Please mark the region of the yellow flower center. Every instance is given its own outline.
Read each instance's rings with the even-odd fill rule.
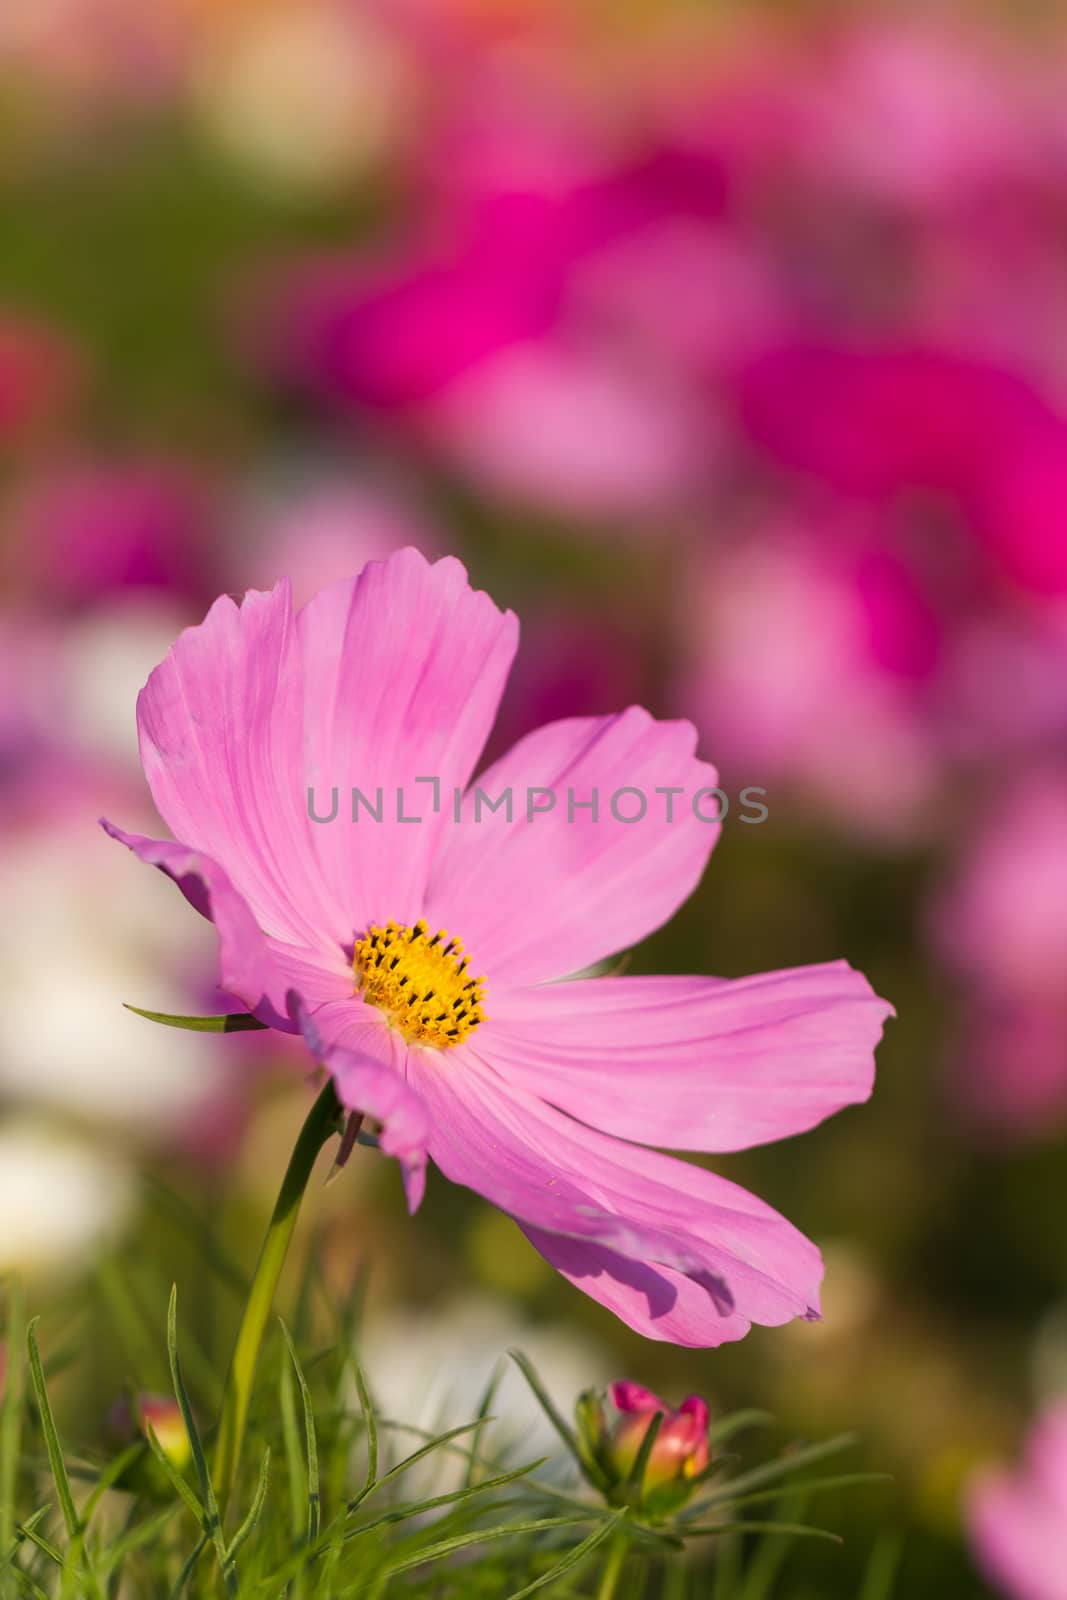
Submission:
[[[462,942],[441,929],[431,937],[426,922],[420,919],[412,928],[389,920],[384,928],[375,925],[355,944],[353,967],[364,1000],[380,1008],[408,1041],[449,1049],[462,1042],[485,1018],[482,1008],[484,978],[469,977]]]

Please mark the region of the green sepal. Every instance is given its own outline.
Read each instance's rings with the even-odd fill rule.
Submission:
[[[187,1016],[155,1012],[124,1002],[125,1009],[158,1024],[186,1030],[219,1033],[230,1033],[265,1029],[269,1026],[248,1013],[239,1013],[208,1016]]]

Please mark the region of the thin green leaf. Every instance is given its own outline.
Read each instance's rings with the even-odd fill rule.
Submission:
[[[520,1600],[555,1582],[582,1562],[587,1556],[613,1533],[625,1516],[625,1512],[621,1511],[613,1517],[605,1521],[550,1569],[538,1578],[508,1596],[506,1600]]]
[[[151,1422],[146,1419],[145,1430],[150,1449],[174,1488],[193,1514],[202,1531],[207,1531],[208,1521],[205,1510],[192,1487],[174,1465],[164,1451],[159,1441]]]
[[[72,1541],[78,1539],[81,1530],[79,1518],[74,1503],[68,1475],[56,1426],[47,1391],[35,1333],[39,1318],[33,1318],[27,1329],[27,1344],[31,1378],[53,1479],[67,1531]]]
[[[204,1032],[228,1033],[266,1029],[268,1025],[261,1022],[250,1014],[244,1013],[204,1016],[190,1016],[162,1013],[146,1009],[124,1002],[124,1008],[154,1023],[180,1029]]]
[[[857,1600],[891,1600],[901,1554],[901,1540],[897,1535],[885,1534],[878,1541],[872,1554]]]
[[[505,1371],[505,1367],[503,1361],[497,1361],[481,1398],[476,1415],[477,1425],[471,1440],[469,1458],[465,1476],[465,1486],[470,1487],[475,1481],[482,1438],[487,1424],[488,1416]]]
[[[713,1536],[736,1533],[758,1533],[794,1537],[808,1537],[825,1540],[840,1545],[844,1543],[841,1536],[831,1531],[804,1524],[750,1521],[745,1520],[686,1527],[686,1537]]]
[[[760,1427],[772,1425],[776,1420],[772,1413],[756,1408],[750,1408],[729,1414],[710,1428],[708,1436],[709,1447],[713,1448],[726,1442],[740,1432],[750,1427]]]
[[[657,1437],[666,1415],[663,1411],[657,1411],[652,1418],[645,1432],[624,1486],[624,1492],[639,1497],[641,1491],[648,1462]]]
[[[201,1537],[183,1565],[177,1581],[171,1595],[170,1600],[181,1600],[198,1562],[200,1558],[210,1541],[209,1537],[205,1532]]]
[[[267,1447],[260,1473],[256,1491],[249,1512],[230,1542],[227,1552],[228,1561],[232,1564],[237,1553],[253,1532],[259,1520],[265,1502],[269,1480],[271,1453]]]
[[[542,1465],[547,1458],[542,1458],[525,1466],[501,1473],[472,1486],[467,1486],[429,1498],[398,1507],[381,1515],[370,1522],[348,1531],[345,1535],[346,1542],[356,1539],[380,1527],[393,1524],[444,1506],[462,1504],[478,1496],[524,1477]]]
[[[379,1452],[377,1420],[362,1366],[353,1355],[351,1363],[353,1375],[360,1403],[367,1439],[367,1466],[363,1488],[353,1504],[357,1504],[370,1493],[377,1480]]]
[[[87,1528],[93,1515],[104,1495],[136,1460],[145,1453],[146,1446],[141,1439],[127,1447],[103,1469],[84,1505],[81,1518],[83,1527]]]
[[[110,1573],[120,1572],[122,1563],[128,1556],[145,1544],[156,1540],[181,1507],[175,1502],[164,1507],[156,1514],[135,1522],[108,1548],[103,1559],[105,1572]]]
[[[293,1375],[287,1353],[283,1351],[279,1380],[279,1404],[283,1442],[285,1447],[294,1539],[299,1538],[304,1528],[306,1500],[306,1469],[299,1439]]]
[[[458,1426],[434,1438],[406,1457],[394,1467],[363,1489],[347,1506],[349,1513],[354,1512],[370,1494],[406,1471],[418,1461],[456,1438],[477,1428],[480,1424],[478,1420]]]
[[[524,1522],[517,1522],[441,1540],[387,1563],[383,1570],[386,1575],[393,1576],[454,1553],[460,1550],[493,1543],[531,1533],[536,1533],[579,1524],[590,1519],[576,1516],[562,1518],[536,1519]]]
[[[855,1473],[817,1479],[803,1479],[795,1486],[806,1494],[812,1494],[826,1490],[852,1487],[858,1485],[893,1482],[891,1474],[873,1473]],[[780,1486],[730,1498],[728,1503],[731,1507],[746,1506],[779,1499],[782,1492]],[[701,1514],[709,1502],[705,1502],[696,1508],[697,1514]]]
[[[855,1442],[855,1435],[846,1434],[822,1443],[808,1447],[780,1457],[775,1461],[751,1470],[723,1483],[721,1487],[705,1497],[704,1504],[710,1506],[734,1499],[739,1492],[757,1488],[787,1478],[802,1468],[842,1451]]]
[[[40,1550],[56,1565],[62,1569],[65,1564],[65,1557],[61,1551],[37,1531],[36,1523],[39,1518],[36,1516],[18,1525],[17,1534],[19,1540],[27,1540]]]
[[[320,1491],[317,1440],[312,1397],[295,1346],[285,1322],[279,1317],[279,1322],[288,1350],[302,1398],[304,1418],[307,1465],[307,1543],[312,1544],[318,1539],[320,1524]]]
[[[569,1451],[576,1459],[580,1459],[578,1441],[573,1429],[566,1423],[545,1390],[540,1378],[532,1364],[522,1351],[510,1350],[509,1355],[519,1368],[546,1416],[558,1433]]]
[[[25,1394],[25,1373],[23,1357],[24,1315],[23,1293],[20,1281],[16,1278],[9,1281],[7,1293],[7,1339],[4,1392],[0,1408],[0,1550],[7,1551],[12,1542],[16,1518],[15,1505]]]
[[[227,1558],[218,1506],[203,1447],[182,1374],[177,1347],[177,1289],[175,1284],[171,1289],[167,1318],[167,1346],[173,1386],[190,1444],[204,1508],[204,1528],[214,1544],[224,1583],[230,1594],[237,1594],[236,1576]]]

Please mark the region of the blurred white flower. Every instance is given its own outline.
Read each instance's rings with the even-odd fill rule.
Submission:
[[[175,919],[167,914],[174,886],[151,874],[128,875],[117,889],[113,845],[98,829],[88,793],[83,810],[62,820],[8,830],[0,856],[0,964],[5,974],[5,998],[0,1013],[0,1093],[19,1102],[53,1106],[83,1118],[129,1125],[151,1136],[192,1111],[209,1094],[219,1069],[217,1056],[202,1036],[154,1026],[122,1009],[124,999],[160,1010],[189,1011],[190,986],[179,979],[198,970],[188,936],[174,937]]]
[[[503,1452],[519,1463],[547,1455],[561,1456],[563,1446],[516,1366],[505,1354],[511,1348],[521,1349],[534,1364],[551,1399],[564,1417],[571,1417],[577,1395],[588,1386],[605,1384],[614,1375],[608,1351],[567,1324],[527,1324],[517,1315],[514,1306],[501,1299],[482,1294],[465,1296],[435,1310],[432,1318],[421,1317],[409,1307],[394,1308],[369,1319],[361,1351],[373,1379],[374,1397],[383,1417],[400,1418],[430,1432],[440,1432],[473,1421],[498,1361],[502,1364],[502,1376],[489,1412],[496,1419],[488,1444],[495,1454]],[[417,1446],[418,1439],[398,1433],[392,1451],[396,1459]],[[444,1463],[432,1457],[433,1483],[440,1483]],[[459,1457],[449,1479],[461,1480],[465,1465]]]
[[[15,1271],[44,1274],[78,1267],[101,1238],[116,1231],[125,1216],[131,1198],[128,1174],[108,1156],[69,1136],[20,1118],[0,1126],[0,1273]]]

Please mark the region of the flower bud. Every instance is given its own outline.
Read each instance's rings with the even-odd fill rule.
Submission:
[[[591,1391],[581,1397],[577,1410],[582,1461],[592,1481],[602,1488],[613,1503],[628,1503],[654,1514],[666,1514],[686,1502],[709,1463],[708,1409],[704,1399],[690,1395],[676,1411],[644,1387],[624,1380],[612,1385],[606,1397]],[[644,1442],[658,1414],[661,1418],[639,1481],[630,1481]]]
[[[175,1400],[169,1397],[150,1394],[140,1394],[119,1399],[108,1414],[108,1430],[117,1443],[129,1446],[141,1435],[147,1442],[150,1427],[166,1459],[181,1473],[191,1459],[191,1445],[181,1412]],[[121,1476],[117,1486],[151,1493],[167,1491],[167,1480],[158,1461],[148,1457],[132,1464]]]

